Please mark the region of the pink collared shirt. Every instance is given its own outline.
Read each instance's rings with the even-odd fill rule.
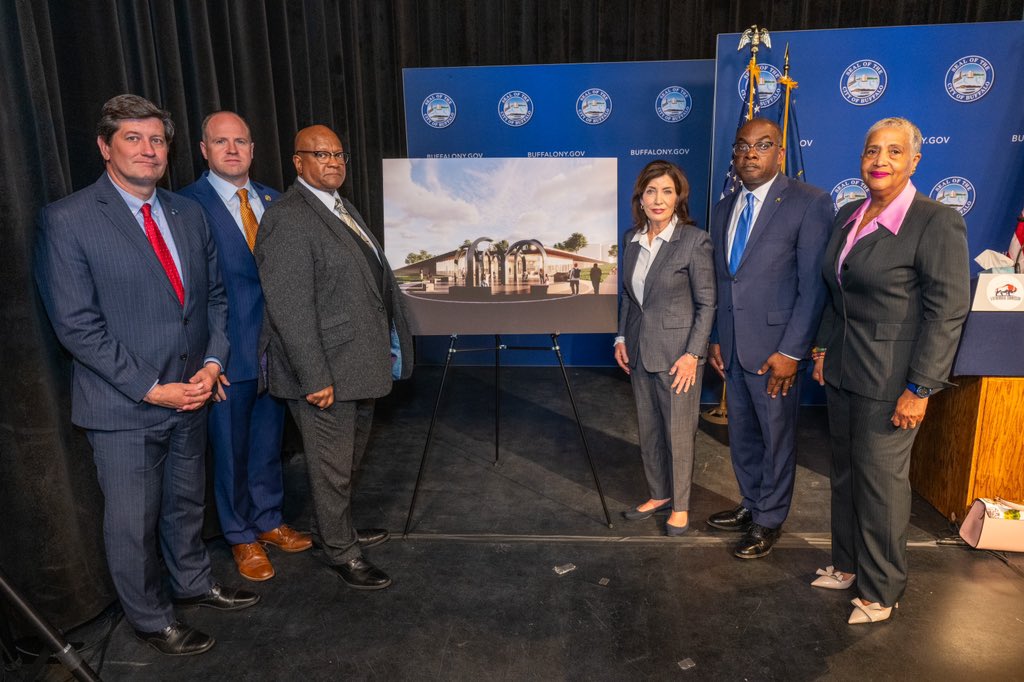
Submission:
[[[916,194],[916,189],[912,182],[908,181],[907,185],[895,199],[875,218],[859,230],[851,229],[836,264],[837,277],[841,282],[841,267],[845,259],[856,243],[876,231],[881,225],[895,236],[899,231]],[[844,224],[840,229],[845,229],[851,222],[856,226],[872,203],[870,197],[858,208]]]

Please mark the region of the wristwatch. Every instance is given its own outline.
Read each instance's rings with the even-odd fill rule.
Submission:
[[[906,386],[907,390],[914,394],[920,398],[927,398],[931,396],[934,391],[934,389],[908,382]]]

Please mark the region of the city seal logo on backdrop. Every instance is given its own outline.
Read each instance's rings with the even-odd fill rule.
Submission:
[[[514,90],[503,95],[499,102],[498,113],[502,121],[509,126],[518,127],[525,125],[532,117],[534,110],[533,102],[524,91]]]
[[[882,65],[873,60],[866,59],[856,61],[846,68],[840,80],[840,90],[842,97],[851,104],[858,106],[863,106],[871,104],[879,99],[885,91],[887,84],[887,74]]]
[[[686,89],[680,86],[670,86],[661,91],[656,99],[655,110],[658,116],[663,120],[670,123],[678,123],[687,117],[692,108],[692,98]]]
[[[589,125],[599,125],[608,119],[612,111],[612,102],[608,93],[598,88],[591,88],[581,93],[576,104],[576,113],[583,122]]]
[[[972,183],[965,178],[958,176],[951,176],[939,181],[932,189],[929,196],[933,199],[956,210],[962,215],[966,215],[971,209],[975,201],[975,189]]]
[[[421,113],[424,121],[429,125],[434,128],[440,129],[445,128],[453,123],[456,117],[456,106],[454,100],[447,95],[439,92],[428,95],[421,105]]]
[[[985,58],[975,55],[969,55],[959,59],[950,66],[945,75],[945,91],[955,101],[964,103],[976,101],[988,93],[994,83],[994,70],[990,62]]]
[[[848,178],[839,182],[831,191],[831,195],[836,212],[846,204],[856,201],[862,200],[867,198],[867,185],[859,178]]]
[[[773,65],[765,63],[758,65],[760,74],[757,85],[758,103],[762,108],[773,105],[781,98],[784,89],[779,87],[778,81],[782,76],[781,72]],[[738,83],[738,91],[741,101],[745,101],[749,85],[749,73],[745,70],[740,76]]]

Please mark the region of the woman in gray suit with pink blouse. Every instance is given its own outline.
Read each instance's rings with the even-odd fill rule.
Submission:
[[[861,174],[870,194],[866,200],[846,205],[839,211],[822,266],[829,293],[815,348],[814,378],[826,386],[832,459],[832,566],[819,570],[813,586],[831,589],[857,588],[849,623],[872,623],[888,619],[904,593],[907,579],[906,543],[911,503],[909,469],[912,446],[932,393],[952,385],[947,381],[969,302],[969,272],[965,222],[959,213],[917,192],[911,179],[921,159],[921,132],[912,122],[901,118],[885,118],[868,130],[861,158]]]

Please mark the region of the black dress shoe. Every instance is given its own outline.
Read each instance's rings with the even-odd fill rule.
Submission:
[[[350,560],[343,564],[331,567],[337,572],[347,585],[355,589],[368,590],[374,590],[386,588],[392,583],[390,577],[367,560],[361,556]]]
[[[175,599],[174,603],[179,606],[186,607],[207,607],[225,611],[240,610],[255,605],[260,599],[259,595],[250,591],[236,588],[227,587],[216,584],[206,593],[192,597]]]
[[[740,505],[733,509],[720,512],[711,515],[707,520],[707,524],[712,527],[721,530],[736,532],[746,532],[750,527],[752,523],[752,511]]]
[[[627,520],[633,521],[646,519],[658,513],[663,513],[672,510],[672,501],[671,500],[653,509],[645,511],[641,511],[636,507],[621,512],[622,516]]]
[[[768,555],[781,534],[781,529],[772,529],[753,523],[744,538],[737,545],[734,552],[735,556],[742,559],[757,559]]]
[[[359,546],[362,548],[372,547],[384,543],[389,539],[390,535],[389,530],[373,528],[371,529],[357,529],[356,533]]]
[[[177,656],[193,655],[202,653],[213,647],[215,640],[210,636],[185,624],[175,621],[161,631],[155,632],[149,632],[135,631],[135,636],[161,653],[166,655]]]
[[[665,535],[669,537],[680,537],[687,534],[690,529],[689,521],[685,526],[676,526],[670,523],[666,522]]]

